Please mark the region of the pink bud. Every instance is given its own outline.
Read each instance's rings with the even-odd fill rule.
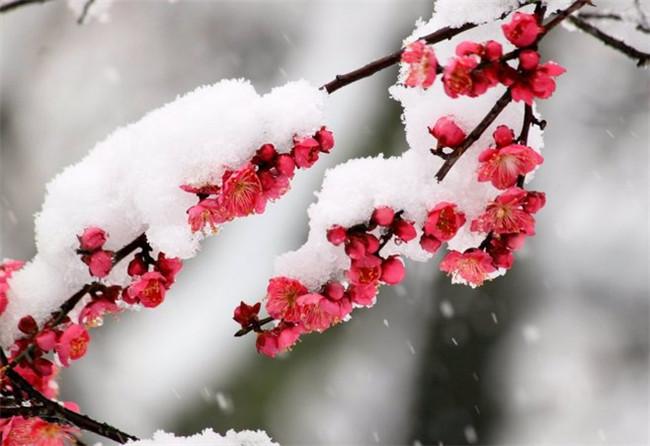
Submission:
[[[280,351],[278,344],[277,336],[274,336],[272,332],[268,331],[263,332],[258,334],[256,342],[256,347],[259,353],[263,354],[272,358],[276,356]]]
[[[107,239],[107,235],[104,230],[97,227],[89,227],[84,230],[83,234],[79,238],[80,244],[80,248],[85,251],[94,251],[102,248]]]
[[[267,163],[271,163],[277,155],[277,152],[272,144],[264,144],[257,151],[256,155],[262,162]]]
[[[455,52],[457,56],[481,55],[484,46],[476,42],[470,41],[464,41],[457,45]]]
[[[499,125],[493,134],[493,137],[497,146],[500,147],[504,147],[510,145],[513,141],[515,137],[514,132],[512,129],[505,125]]]
[[[438,140],[438,147],[447,147],[454,148],[462,144],[466,136],[465,132],[457,125],[453,119],[445,116],[438,119],[433,128],[429,128],[429,133]]]
[[[343,285],[337,282],[330,282],[325,285],[324,292],[325,296],[331,300],[336,301],[340,300],[343,296],[345,291]]]
[[[495,62],[501,58],[503,54],[503,50],[502,46],[499,42],[492,40],[485,43],[485,56],[490,62]]]
[[[414,223],[400,218],[395,220],[393,224],[393,230],[395,235],[404,242],[408,242],[416,237],[416,232]]]
[[[347,238],[347,230],[339,225],[333,225],[327,232],[327,238],[329,242],[337,246],[345,242]]]
[[[384,260],[381,266],[382,269],[381,278],[380,280],[390,285],[394,285],[400,283],[403,279],[405,275],[405,270],[404,265],[401,259],[397,256],[390,256],[388,259]]]
[[[522,70],[532,70],[536,68],[539,64],[540,56],[538,52],[533,50],[524,50],[519,55],[519,59]]]
[[[381,226],[390,226],[393,221],[395,213],[393,209],[387,206],[383,206],[375,209],[372,215],[371,220],[375,223]]]
[[[140,254],[136,254],[129,264],[127,270],[128,275],[132,277],[136,276],[140,276],[147,272],[148,268],[141,255]]]
[[[302,168],[309,168],[318,160],[320,147],[319,142],[310,137],[296,138],[293,145],[292,154],[297,167]]]
[[[545,193],[532,191],[528,192],[523,206],[525,211],[531,213],[535,213],[540,210],[544,206],[546,202]]]
[[[286,154],[282,154],[277,157],[275,165],[277,169],[281,174],[290,178],[293,177],[295,168],[295,163],[292,157]]]
[[[110,251],[99,250],[88,256],[88,263],[90,272],[94,277],[102,278],[108,275],[112,268],[113,264],[113,253]]]
[[[38,325],[33,317],[29,315],[23,317],[19,320],[18,325],[19,330],[25,334],[29,335],[35,333],[38,329]]]
[[[35,339],[37,345],[41,350],[45,351],[49,351],[53,349],[56,343],[56,335],[54,331],[47,329],[38,334]]]
[[[420,246],[426,251],[433,254],[440,248],[442,242],[434,236],[428,235],[423,235],[420,240]]]
[[[44,358],[38,357],[33,362],[34,369],[38,375],[43,376],[51,376],[54,372],[54,366],[52,362]]]
[[[314,138],[319,143],[321,152],[328,153],[330,152],[334,145],[334,140],[332,132],[327,129],[324,125],[315,135]]]

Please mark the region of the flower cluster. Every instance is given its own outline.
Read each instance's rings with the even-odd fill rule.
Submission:
[[[216,232],[218,225],[236,218],[263,212],[267,202],[278,198],[288,191],[296,168],[309,168],[319,159],[319,153],[329,153],[334,145],[333,133],[324,126],[313,135],[308,137],[295,137],[292,149],[289,153],[279,153],[272,144],[263,144],[252,159],[237,170],[226,170],[222,176],[220,184],[182,185],[181,189],[197,195],[199,202],[188,209],[188,220],[193,232],[202,231],[208,225],[212,232]]]
[[[382,248],[392,239],[395,243],[409,243],[418,237],[415,222],[403,218],[403,211],[396,212],[390,207],[383,206],[375,209],[367,223],[346,228],[339,225],[332,226],[327,232],[327,238],[330,243],[343,249],[350,263],[338,281],[334,279],[322,284],[319,290],[309,290],[300,281],[286,277],[274,277],[269,282],[265,305],[271,320],[279,321],[273,329],[262,330],[258,316],[260,304],[252,306],[242,303],[235,310],[234,319],[245,329],[257,331],[257,349],[261,353],[272,357],[292,347],[299,339],[302,334],[324,331],[347,318],[355,307],[373,307],[380,285],[396,285],[405,278],[404,262],[399,255],[381,255]],[[431,210],[423,227],[420,243],[428,252],[435,252],[443,241],[451,240],[465,221],[465,216],[454,203],[441,202]]]
[[[8,281],[14,272],[18,270],[24,266],[24,262],[15,260],[4,260],[0,265],[0,315],[4,312],[8,304],[8,299],[7,294],[9,290],[9,286]]]
[[[502,44],[493,40],[482,43],[463,41],[456,47],[455,56],[443,67],[439,66],[433,48],[421,39],[410,44],[402,52],[402,61],[407,69],[404,84],[408,87],[429,88],[433,83],[437,74],[441,72],[443,85],[445,93],[452,98],[463,96],[476,97],[482,95],[490,88],[500,84],[510,88],[513,100],[525,102],[530,105],[534,98],[546,99],[552,95],[555,90],[555,78],[565,72],[564,68],[552,62],[540,64],[540,56],[535,47],[538,40],[544,33],[544,28],[539,24],[535,15],[518,12],[513,15],[510,22],[501,27],[507,40],[519,49],[517,53],[519,64],[516,69],[507,63],[510,58],[504,55]]]
[[[40,326],[31,315],[23,316],[18,323],[18,329],[24,336],[15,341],[9,352],[9,359],[18,373],[37,389],[49,397],[54,397],[56,388],[53,381],[58,371],[57,365],[46,356],[52,352],[59,364],[66,367],[73,361],[85,356],[90,340],[88,329],[102,324],[104,314],[118,313],[125,304],[140,304],[146,307],[157,307],[163,300],[167,289],[174,283],[175,277],[183,265],[178,258],[167,258],[161,251],[155,260],[151,255],[149,245],[143,245],[130,262],[127,271],[133,282],[127,286],[107,285],[97,282],[87,286],[84,290],[89,297],[84,303],[75,320],[60,310],[56,312]],[[113,267],[113,253],[102,249],[108,238],[108,234],[99,227],[89,227],[78,237],[80,245],[78,251],[89,266],[92,274],[96,276],[106,276]],[[10,262],[2,266],[4,290],[7,276],[21,265],[19,262]],[[100,256],[109,252],[110,260],[92,261],[94,257]],[[101,267],[103,273],[97,275],[93,265],[105,263],[109,264]]]

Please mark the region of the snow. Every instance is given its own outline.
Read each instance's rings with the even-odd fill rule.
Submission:
[[[209,429],[205,429],[202,433],[187,437],[178,437],[172,434],[161,431],[154,432],[152,439],[148,439],[136,441],[131,441],[125,444],[131,446],[279,446],[262,430],[252,431],[248,430],[237,432],[231,429],[223,436]]]
[[[237,169],[247,162],[263,143],[273,143],[279,152],[289,152],[294,135],[310,135],[322,125],[325,93],[303,81],[289,83],[260,96],[246,80],[224,80],[213,85],[201,87],[150,113],[137,122],[117,130],[94,148],[83,160],[67,168],[49,183],[41,212],[36,217],[36,235],[37,255],[20,271],[15,273],[10,282],[9,306],[0,317],[0,345],[9,346],[17,334],[17,321],[29,313],[40,322],[84,284],[92,281],[87,268],[75,251],[78,247],[77,235],[89,226],[97,226],[107,231],[110,237],[104,249],[117,250],[144,232],[155,251],[164,251],[168,257],[191,258],[197,253],[203,235],[191,232],[185,211],[197,201],[195,196],[181,190],[179,185],[219,178],[226,169]],[[127,283],[126,262],[122,262],[105,280],[112,285]]]
[[[466,23],[483,24],[499,18],[506,12],[513,11],[525,2],[518,0],[481,0],[478,2],[475,0],[438,0],[435,4],[435,11],[434,15],[439,23],[443,23],[452,27],[459,27]],[[547,12],[551,13],[567,7],[572,4],[574,0],[546,0]],[[530,9],[532,8],[527,6],[524,10]]]
[[[444,92],[439,78],[433,86],[426,90],[395,85],[389,89],[391,96],[402,104],[408,150],[399,156],[386,158],[382,156],[351,160],[327,171],[317,201],[309,207],[309,234],[306,243],[298,250],[284,254],[276,260],[275,269],[276,274],[301,280],[308,288],[317,289],[330,279],[344,280],[343,272],[349,268],[349,260],[341,246],[334,246],[326,240],[326,230],[336,224],[348,227],[368,221],[373,209],[379,206],[389,206],[397,210],[404,210],[404,218],[416,221],[416,227],[422,227],[428,211],[441,201],[455,202],[465,213],[468,222],[477,217],[499,192],[490,183],[478,183],[476,177],[479,153],[492,144],[492,134],[497,125],[506,124],[519,133],[523,116],[523,106],[519,103],[510,103],[500,116],[460,159],[440,184],[433,177],[444,161],[429,152],[436,142],[426,129],[443,116],[451,115],[467,134],[480,122],[504,91],[502,86],[494,88],[478,98],[460,97],[452,100]],[[437,57],[443,64],[452,55],[456,45],[462,40],[484,41],[495,38],[501,40],[500,23],[491,23],[469,31],[454,39],[435,45]],[[399,254],[416,261],[425,261],[433,257],[415,242],[397,245],[391,241],[381,253]],[[461,251],[479,245],[485,235],[470,232],[467,223],[449,243],[449,248]],[[446,25],[447,16],[435,14],[428,23],[420,24],[406,41],[407,43]],[[540,129],[532,127],[529,138],[529,145],[539,151],[543,145]],[[448,2],[440,2],[439,6],[446,7]]]

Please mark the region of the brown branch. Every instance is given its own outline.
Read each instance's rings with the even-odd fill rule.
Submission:
[[[30,4],[43,3],[50,1],[51,0],[16,0],[0,4],[0,13],[5,13],[23,6],[26,6]]]
[[[341,88],[359,80],[370,76],[382,70],[400,62],[402,53],[405,49],[403,48],[367,64],[360,68],[341,75],[336,75],[335,79],[323,85],[321,88],[330,94]],[[468,23],[458,28],[446,27],[440,29],[421,38],[429,44],[433,44],[441,41],[450,39],[459,34],[477,26],[476,24]]]
[[[577,17],[573,16],[569,17],[569,21],[579,29],[604,43],[604,44],[613,48],[633,59],[637,59],[637,66],[642,67],[650,62],[650,54],[641,51],[627,44],[621,40],[607,34],[595,26]]]

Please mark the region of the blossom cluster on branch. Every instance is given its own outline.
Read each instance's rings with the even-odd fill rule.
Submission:
[[[327,172],[318,200],[309,208],[310,228],[308,240],[299,250],[279,256],[263,302],[239,304],[233,318],[240,326],[237,336],[256,332],[258,352],[273,357],[293,347],[305,333],[322,332],[350,318],[355,309],[374,306],[380,286],[400,284],[406,275],[407,260],[425,261],[442,252],[439,268],[455,282],[477,287],[509,270],[526,238],[535,235],[535,215],[546,203],[545,193],[524,189],[543,160],[541,135],[546,123],[538,116],[534,101],[551,97],[564,67],[541,59],[539,42],[564,19],[644,65],[650,56],[607,34],[573,14],[588,4],[589,0],[487,0],[481,9],[471,0],[438,0],[433,19],[418,25],[401,50],[337,78],[319,89],[302,82],[290,83],[260,97],[247,82],[234,80],[200,88],[118,131],[96,146],[88,157],[50,182],[46,200],[36,222],[37,254],[30,262],[6,261],[0,264],[0,410],[0,434],[3,446],[41,445],[60,446],[76,442],[82,428],[122,443],[138,438],[82,414],[74,402],[58,402],[57,373],[86,354],[90,339],[89,329],[102,325],[104,316],[133,308],[161,306],[184,262],[198,252],[200,241],[234,219],[263,212],[268,204],[286,194],[297,169],[308,169],[335,146],[333,134],[322,122],[325,95],[399,62],[399,81],[388,91],[402,105],[408,150],[398,157],[351,160]],[[265,434],[228,432],[225,437],[208,431],[185,440],[163,433],[133,444],[189,444],[195,441],[272,443]],[[34,1],[17,0],[0,7],[0,13]],[[82,20],[93,9],[72,0],[83,9]],[[263,305],[268,317],[259,316]]]

